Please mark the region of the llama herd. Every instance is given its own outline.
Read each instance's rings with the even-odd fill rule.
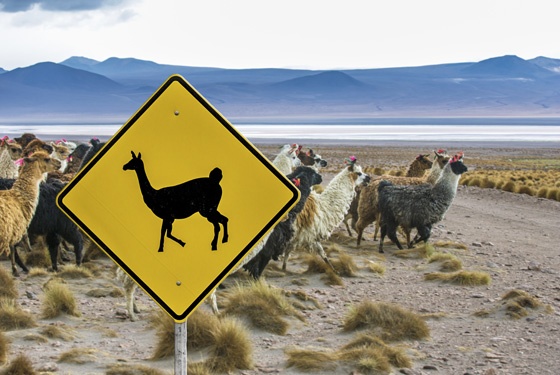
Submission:
[[[402,249],[396,234],[398,228],[402,228],[408,248],[417,243],[429,240],[433,225],[441,221],[454,199],[461,174],[467,171],[462,153],[451,157],[443,150],[434,151],[434,155],[419,155],[411,164],[405,177],[388,176],[367,176],[352,155],[344,160],[344,166],[324,188],[317,188],[323,181],[321,170],[327,166],[327,161],[310,149],[305,153],[299,144],[288,144],[281,147],[271,163],[300,191],[300,200],[275,228],[271,230],[238,265],[236,270],[242,268],[255,278],[259,278],[270,261],[282,260],[282,269],[286,270],[290,254],[295,250],[303,248],[320,256],[331,269],[336,272],[321,244],[343,222],[351,236],[351,226],[357,234],[357,246],[361,244],[364,228],[376,221],[375,239],[380,228],[379,252],[383,252],[383,241],[386,236]],[[89,143],[76,144],[63,140],[47,143],[28,133],[12,140],[4,137],[0,142],[0,255],[10,255],[13,275],[17,275],[16,263],[24,272],[28,271],[17,250],[29,250],[39,237],[44,237],[54,272],[61,257],[59,247],[73,248],[76,264],[81,265],[84,249],[95,245],[56,206],[56,196],[79,170],[85,166],[104,144],[94,137]],[[123,282],[130,319],[137,320],[134,298],[135,284],[122,272],[118,272],[118,279]],[[214,292],[210,296],[213,312],[219,312]],[[129,169],[140,162],[140,155],[133,154]],[[412,241],[411,232],[414,228],[418,232]],[[211,246],[215,248],[215,238]]]

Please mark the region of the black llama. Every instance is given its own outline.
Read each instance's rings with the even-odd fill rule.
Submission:
[[[222,195],[222,190],[219,184],[222,178],[222,171],[218,168],[214,168],[207,178],[197,178],[175,186],[166,187],[157,190],[152,187],[147,177],[140,152],[137,157],[132,151],[132,159],[123,166],[123,170],[132,170],[136,171],[144,202],[152,211],[155,215],[163,220],[159,247],[158,252],[163,252],[164,235],[178,243],[184,248],[185,243],[171,234],[174,220],[187,218],[197,212],[214,225],[214,237],[211,243],[212,250],[217,250],[217,240],[220,229],[219,223],[225,228],[222,243],[228,242],[227,218],[219,213],[217,209]]]

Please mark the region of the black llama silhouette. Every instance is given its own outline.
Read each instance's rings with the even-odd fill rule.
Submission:
[[[178,243],[184,248],[185,243],[171,234],[174,220],[187,218],[197,212],[214,225],[214,237],[211,243],[212,250],[217,250],[217,241],[221,223],[224,228],[222,244],[228,241],[227,218],[219,213],[217,209],[222,195],[222,190],[219,184],[222,178],[222,171],[218,168],[214,168],[207,178],[197,178],[175,186],[165,187],[157,190],[152,187],[147,177],[140,152],[137,157],[132,151],[132,159],[123,166],[123,170],[132,170],[136,171],[144,202],[152,211],[155,215],[163,220],[159,247],[158,252],[163,252],[164,235]]]

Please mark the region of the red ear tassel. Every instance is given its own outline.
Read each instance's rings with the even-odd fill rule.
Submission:
[[[293,181],[295,186],[298,187],[300,186],[300,180],[299,178],[295,178],[291,180]]]

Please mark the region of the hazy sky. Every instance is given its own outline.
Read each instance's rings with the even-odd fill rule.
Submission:
[[[319,0],[200,0],[0,0],[0,67],[8,70],[45,61],[59,62],[71,56],[83,56],[99,60],[111,57],[133,57],[168,64],[235,68],[278,67],[322,69],[339,68],[369,68],[424,65],[453,62],[471,62],[512,53],[526,59],[542,56],[560,58],[558,11],[560,7],[558,0],[349,0],[341,1]]]

